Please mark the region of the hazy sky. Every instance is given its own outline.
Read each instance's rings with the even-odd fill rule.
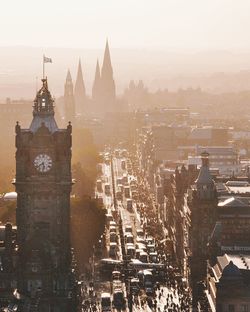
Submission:
[[[153,49],[166,48],[173,50],[217,49],[250,50],[250,39],[249,35],[250,23],[249,13],[250,9],[250,0],[87,0],[10,0],[6,1],[2,0],[0,14],[1,37],[0,46],[13,45],[28,45],[45,47],[52,46],[79,48],[103,48],[105,38],[108,37],[113,48],[141,48],[145,47]]]

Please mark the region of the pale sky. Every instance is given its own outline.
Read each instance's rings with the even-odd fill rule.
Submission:
[[[168,49],[175,51],[183,50],[210,49],[250,50],[250,20],[249,16],[250,8],[250,0],[87,0],[5,0],[1,0],[0,15],[1,36],[0,37],[0,46],[26,45],[25,46],[84,48],[103,48],[107,36],[113,48],[135,48]]]

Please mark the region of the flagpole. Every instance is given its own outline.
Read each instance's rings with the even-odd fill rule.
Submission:
[[[45,77],[45,68],[44,55],[43,56],[43,80]]]

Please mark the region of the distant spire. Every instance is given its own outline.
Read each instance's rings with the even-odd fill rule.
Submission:
[[[67,74],[65,84],[64,97],[65,95],[69,96],[73,96],[73,84],[71,74],[69,68]]]
[[[69,81],[67,82],[72,82],[72,79],[71,74],[69,68],[67,74],[66,78],[66,82]]]
[[[106,74],[112,76],[113,76],[113,71],[111,61],[110,53],[109,48],[108,39],[106,40],[106,44],[105,48],[103,64],[102,69],[102,77],[106,75]]]
[[[81,64],[81,60],[79,59],[78,69],[77,74],[74,93],[76,106],[78,112],[81,113],[83,112],[86,99],[86,92],[83,77]]]
[[[93,83],[92,92],[92,97],[93,99],[97,99],[100,95],[100,85],[101,81],[100,68],[98,58],[97,61],[95,74],[95,78]]]
[[[103,64],[101,72],[101,83],[102,95],[104,98],[104,100],[111,101],[115,99],[115,83],[113,77],[113,69],[112,67],[110,54],[108,40],[106,42],[105,52],[104,55]]]
[[[71,75],[69,70],[68,70],[65,83],[64,90],[64,102],[65,114],[65,118],[67,122],[69,121],[74,122],[75,118],[75,104],[73,92],[73,84]]]

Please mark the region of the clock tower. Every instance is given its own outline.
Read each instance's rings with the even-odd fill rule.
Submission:
[[[15,184],[17,195],[17,208],[16,212],[17,230],[18,256],[17,275],[18,290],[26,299],[27,303],[25,311],[29,311],[27,307],[32,307],[30,311],[51,311],[55,312],[74,311],[74,295],[75,279],[72,273],[71,260],[70,229],[70,194],[72,185],[71,170],[71,136],[72,128],[70,122],[66,129],[59,129],[54,118],[54,111],[53,100],[48,88],[47,79],[43,79],[41,88],[38,92],[34,101],[33,112],[33,119],[28,129],[22,129],[17,122],[16,129],[16,177]]]

